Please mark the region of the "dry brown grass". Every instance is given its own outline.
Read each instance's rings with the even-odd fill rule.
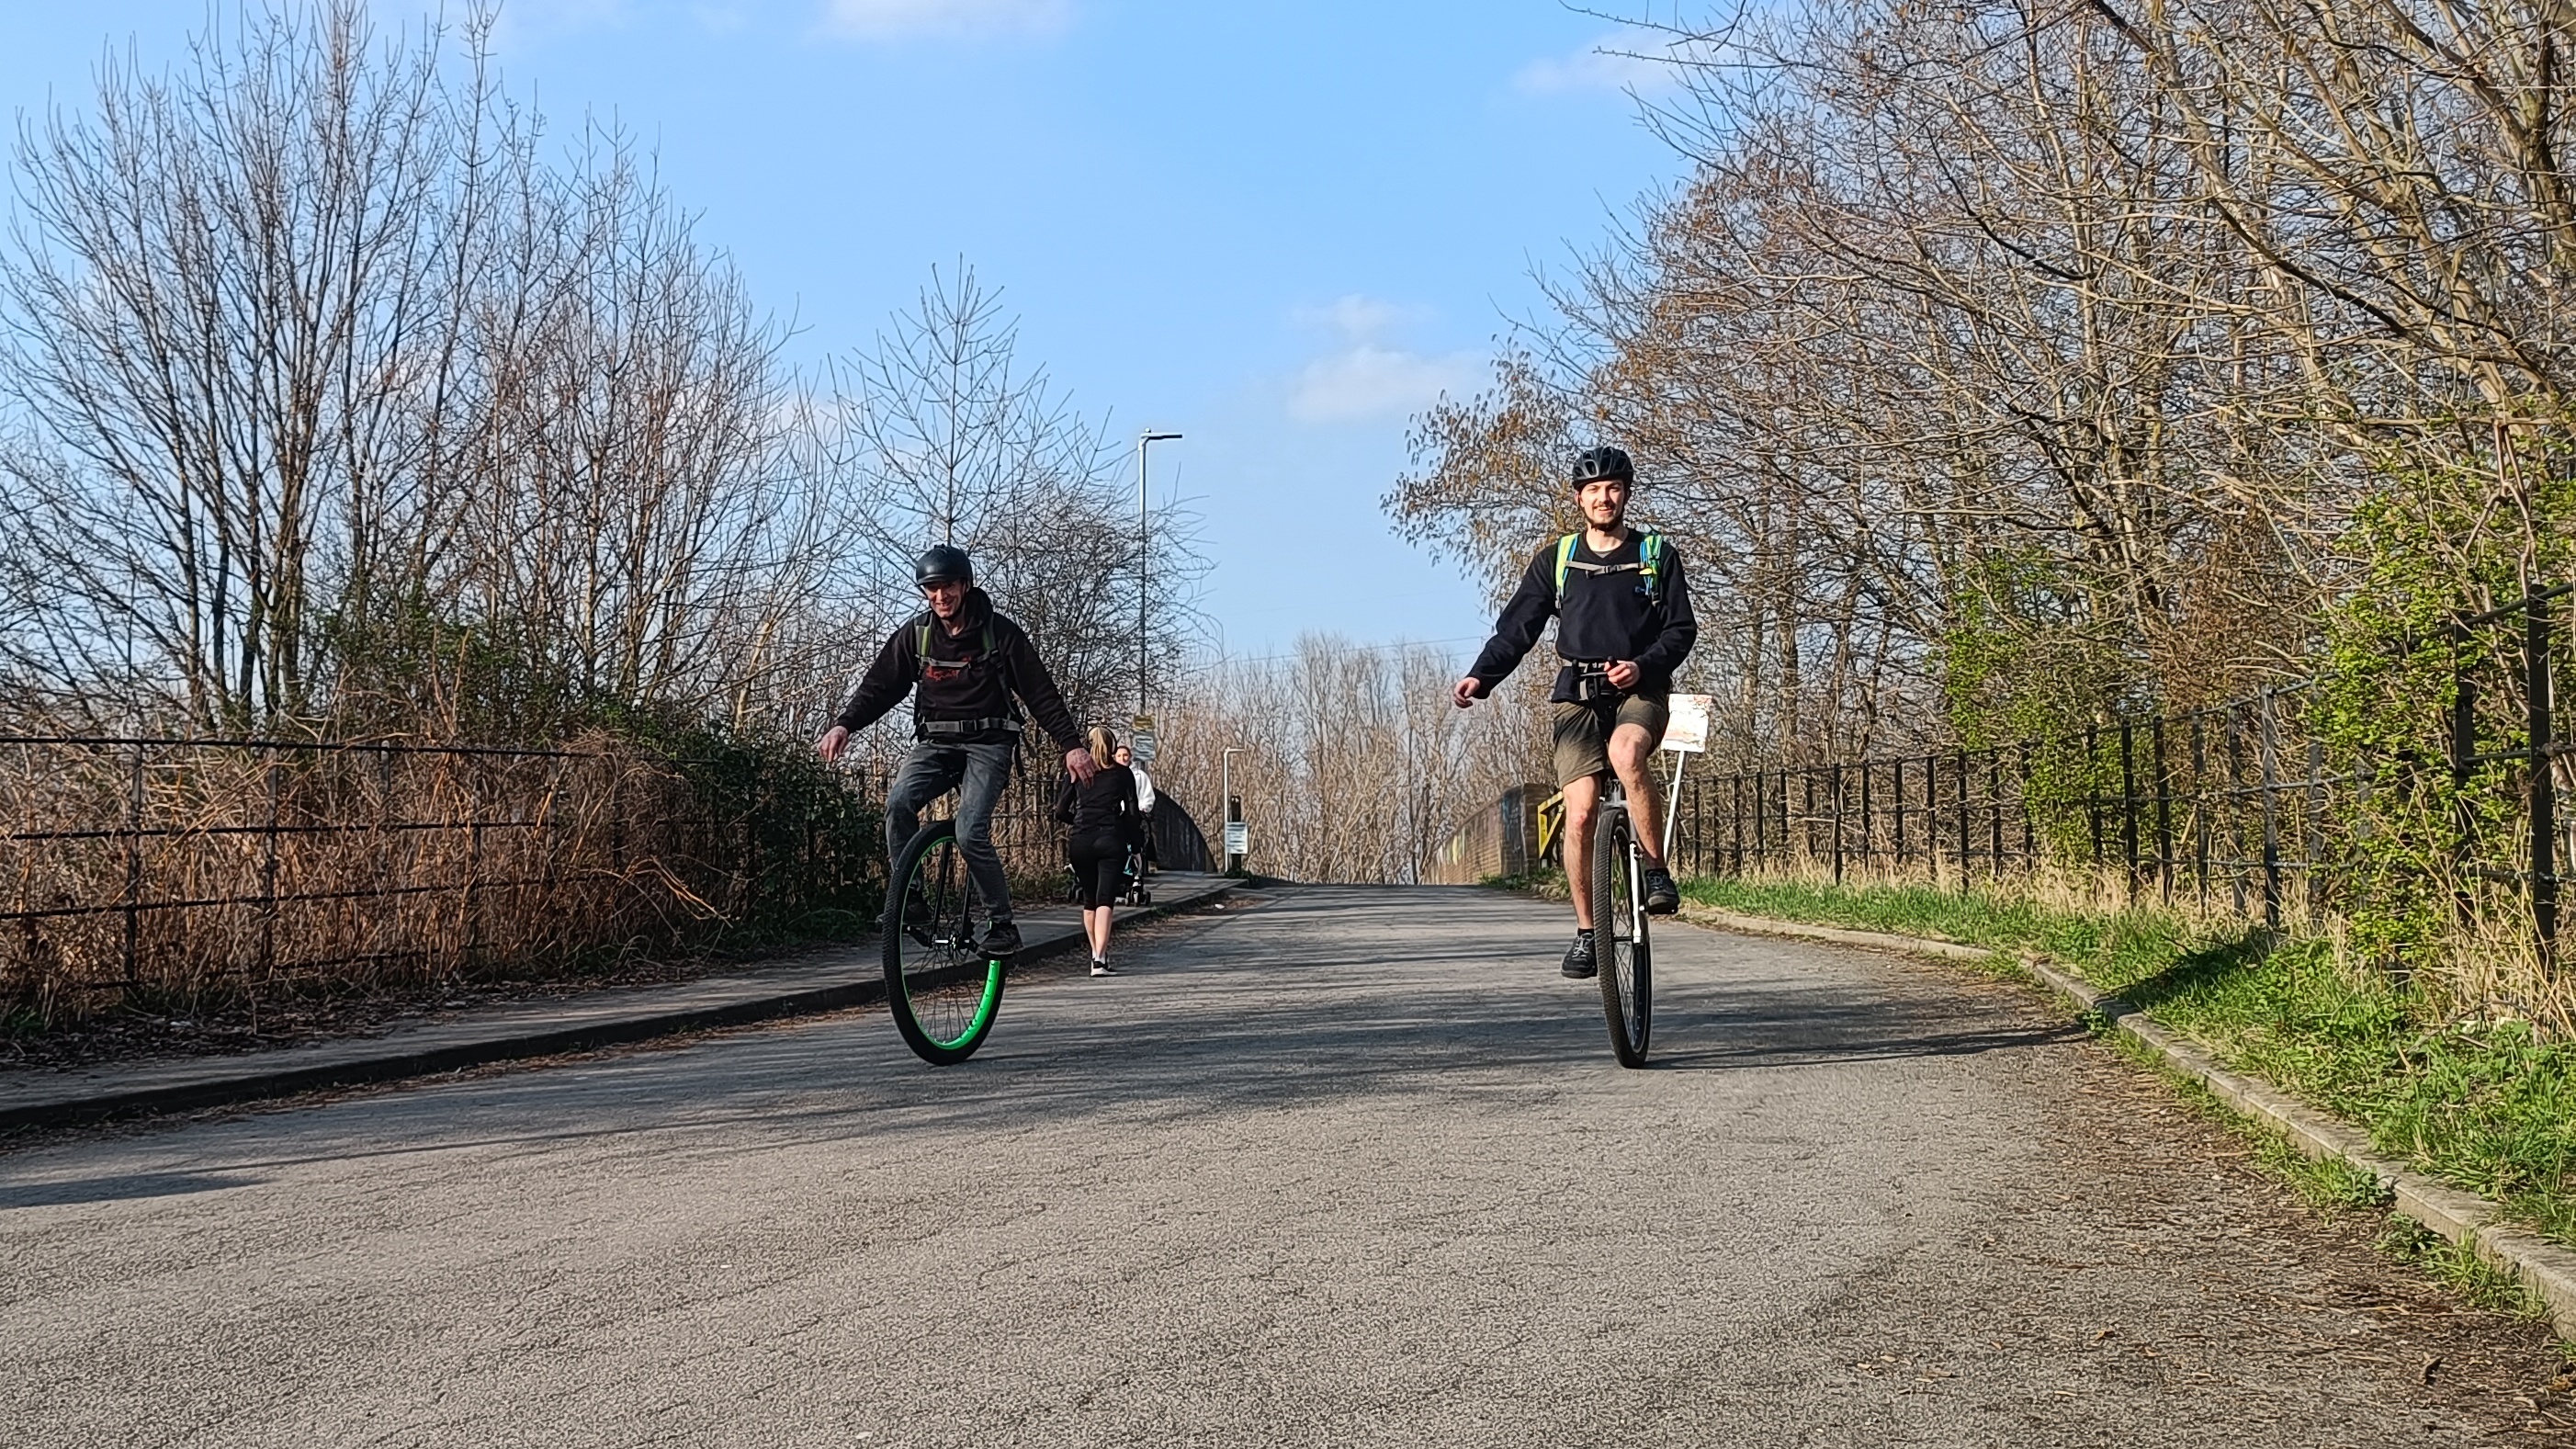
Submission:
[[[427,747],[273,748],[174,743],[16,743],[0,754],[0,1006],[26,1025],[78,1020],[115,1003],[178,1005],[247,994],[348,992],[534,970],[673,943],[740,908],[753,874],[738,821],[722,819],[677,768],[592,739],[553,753]]]

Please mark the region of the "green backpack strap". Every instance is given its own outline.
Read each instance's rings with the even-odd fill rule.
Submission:
[[[1665,540],[1661,534],[1650,532],[1641,535],[1638,571],[1643,577],[1649,598],[1659,603],[1663,596],[1664,576],[1661,565],[1665,549]],[[1580,534],[1568,534],[1559,539],[1555,551],[1554,576],[1557,598],[1562,601],[1567,577]]]
[[[931,657],[932,631],[931,615],[926,612],[915,621],[917,667],[926,668]],[[996,658],[996,639],[992,622],[988,619],[982,630],[983,658]]]

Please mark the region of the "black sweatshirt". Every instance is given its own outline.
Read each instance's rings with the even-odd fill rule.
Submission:
[[[917,738],[934,738],[943,743],[984,743],[1011,740],[1016,732],[997,725],[973,732],[926,735],[921,728],[926,721],[1019,720],[1013,696],[1025,701],[1036,720],[1067,753],[1084,745],[1082,732],[1022,628],[996,611],[982,589],[969,589],[959,616],[960,629],[954,635],[927,611],[896,631],[888,640],[836,722],[854,733],[888,713],[918,684],[914,711]],[[921,624],[929,624],[931,666],[926,671],[917,646]]]
[[[1099,769],[1089,783],[1079,783],[1068,776],[1058,790],[1054,812],[1057,820],[1071,824],[1073,839],[1080,840],[1115,830],[1123,842],[1134,843],[1141,841],[1141,820],[1134,775],[1128,767],[1110,764]]]
[[[1640,573],[1595,574],[1569,568],[1563,601],[1556,596],[1554,539],[1538,549],[1469,674],[1479,682],[1479,698],[1512,672],[1537,642],[1551,614],[1559,618],[1556,644],[1560,657],[1569,661],[1634,661],[1641,672],[1636,691],[1665,692],[1696,640],[1697,630],[1678,551],[1667,537],[1660,552],[1661,598],[1650,598]],[[1606,566],[1639,560],[1641,533],[1631,527],[1621,545],[1607,554],[1593,552],[1579,536],[1573,560]],[[1550,699],[1572,703],[1574,670],[1560,669]]]

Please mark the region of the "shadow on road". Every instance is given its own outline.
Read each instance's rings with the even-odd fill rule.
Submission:
[[[228,1173],[169,1172],[128,1174],[0,1187],[0,1210],[161,1198],[258,1185],[261,1179]]]
[[[1441,1100],[1541,1080],[1540,1093],[1646,1090],[1664,1073],[1813,1069],[2046,1048],[2082,1036],[2074,1022],[2032,1025],[1986,998],[1918,976],[1852,967],[1847,952],[1675,928],[1659,938],[1655,1071],[1628,1074],[1612,1065],[1596,986],[1557,974],[1564,908],[1487,891],[1312,888],[1288,892],[1262,910],[1159,936],[1118,978],[1040,977],[1012,993],[991,1043],[964,1066],[935,1070],[912,1059],[878,1010],[737,1033],[681,1050],[650,1051],[367,1099],[367,1142],[224,1163],[235,1170],[462,1149],[536,1152],[572,1140],[677,1132],[676,1149],[721,1157],[805,1142],[870,1138],[893,1145],[979,1127],[1224,1116],[1364,1098],[1400,1110],[1441,1110]],[[235,1180],[176,1176],[0,1189],[0,1205],[34,1205],[25,1193],[201,1192]]]

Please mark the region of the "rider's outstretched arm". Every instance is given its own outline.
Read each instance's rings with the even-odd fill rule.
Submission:
[[[912,629],[899,629],[890,638],[864,676],[853,697],[837,717],[836,724],[853,734],[890,712],[908,694],[919,671]]]
[[[1467,673],[1479,683],[1479,698],[1511,673],[1536,644],[1556,606],[1553,570],[1553,546],[1541,548],[1531,561],[1515,591],[1499,617],[1494,632]]]

